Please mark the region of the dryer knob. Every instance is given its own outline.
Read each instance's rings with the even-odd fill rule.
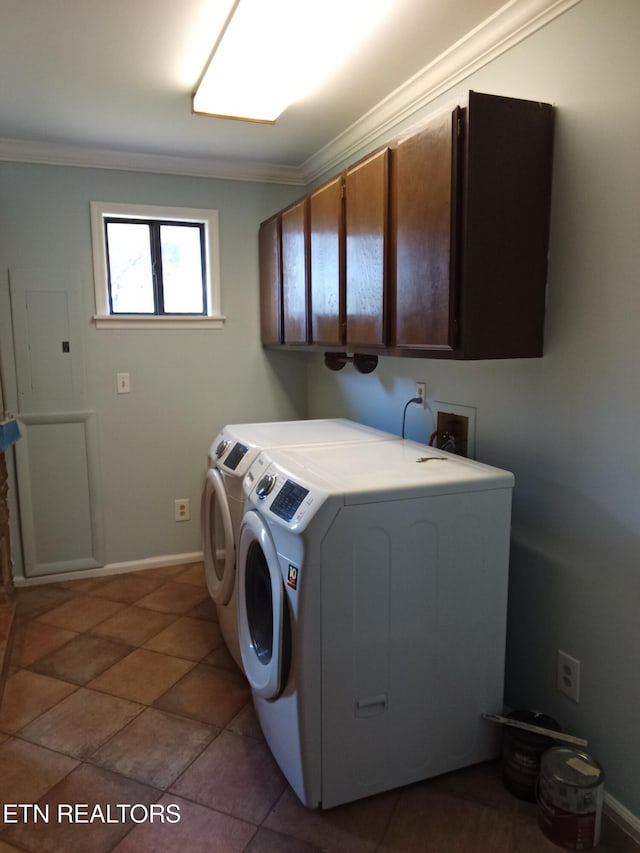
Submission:
[[[231,443],[230,439],[223,440],[217,445],[215,453],[217,459],[220,459],[224,454],[227,449]]]
[[[260,480],[256,488],[256,493],[261,500],[268,495],[273,489],[276,483],[276,476],[273,474],[265,474]]]

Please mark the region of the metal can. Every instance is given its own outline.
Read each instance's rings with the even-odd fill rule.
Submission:
[[[537,793],[539,826],[551,841],[568,850],[587,850],[597,846],[600,835],[604,794],[604,772],[598,763],[588,754],[565,747],[555,747],[546,751],[541,758]]]
[[[506,726],[503,731],[502,750],[502,776],[505,787],[513,794],[521,799],[535,802],[535,791],[540,769],[540,760],[543,753],[556,744],[550,737]],[[560,731],[560,726],[556,720],[539,712],[528,710],[518,710],[510,713],[507,718],[520,722],[532,724],[552,730]]]

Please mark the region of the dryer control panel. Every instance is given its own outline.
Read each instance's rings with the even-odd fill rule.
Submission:
[[[209,456],[210,462],[223,471],[234,475],[240,478],[244,476],[259,454],[260,449],[248,443],[234,440],[224,436],[224,430],[211,446]]]
[[[268,452],[262,452],[243,480],[243,486],[248,508],[255,508],[272,521],[281,524],[294,531],[300,531],[306,527],[309,521],[327,497],[328,493],[316,485],[305,482],[303,472],[292,472],[272,462]]]
[[[240,442],[236,442],[228,453],[224,456],[224,465],[231,470],[235,471],[238,467],[239,464],[245,456],[248,451],[248,447]]]
[[[292,519],[299,510],[302,503],[310,491],[292,480],[288,479],[275,497],[271,505],[270,510],[275,514],[288,522]]]

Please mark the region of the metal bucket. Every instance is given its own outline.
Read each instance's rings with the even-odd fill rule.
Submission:
[[[505,787],[513,794],[521,799],[534,802],[536,785],[540,769],[540,758],[544,752],[556,744],[550,737],[506,726],[503,731],[502,750],[502,776]],[[509,713],[508,718],[521,722],[560,731],[560,726],[554,719],[538,712],[527,710],[520,710]]]
[[[565,849],[578,851],[591,849],[599,843],[604,793],[604,773],[599,764],[586,753],[563,747],[554,747],[544,753],[541,759],[537,794],[539,827],[550,840]]]

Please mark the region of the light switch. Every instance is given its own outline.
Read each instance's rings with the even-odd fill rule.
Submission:
[[[130,392],[130,377],[129,373],[122,372],[117,374],[117,390],[119,394],[124,394]]]

